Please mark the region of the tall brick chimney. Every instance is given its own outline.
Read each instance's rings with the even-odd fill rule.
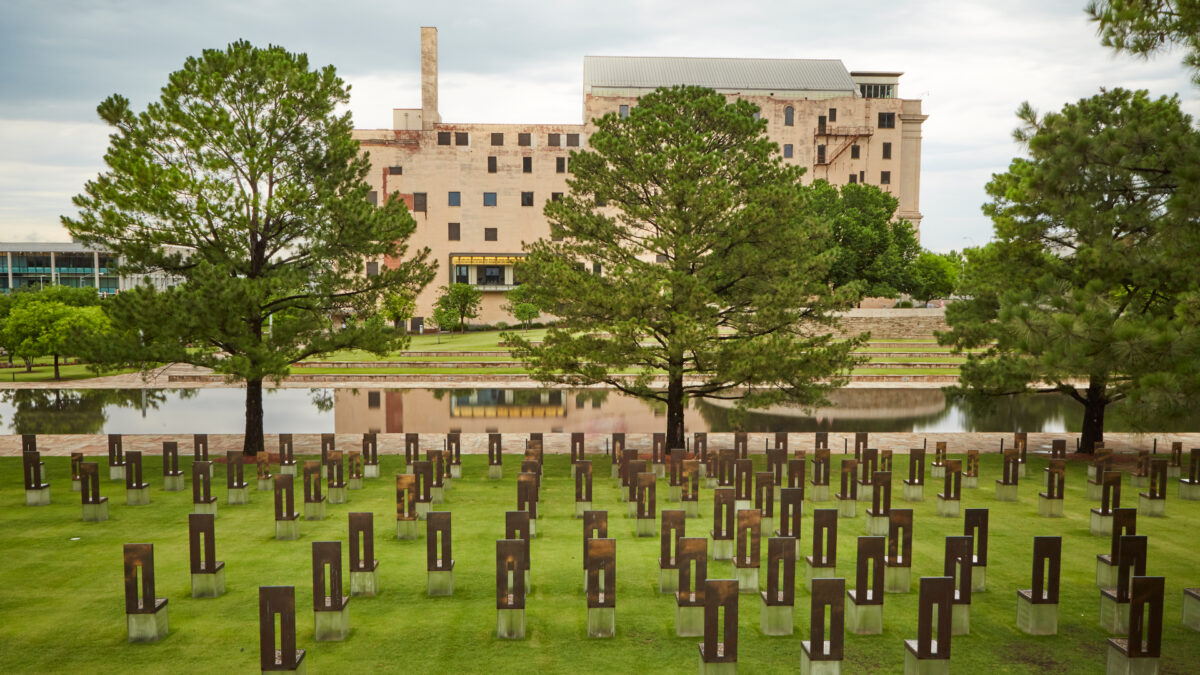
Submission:
[[[421,81],[422,103],[422,130],[432,130],[435,123],[441,122],[438,110],[438,64],[437,27],[421,27]]]

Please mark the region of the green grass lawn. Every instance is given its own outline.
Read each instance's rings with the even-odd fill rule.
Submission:
[[[23,366],[0,371],[0,388],[4,383],[21,382],[54,382],[54,370],[52,362],[36,364],[31,372],[27,372]],[[88,369],[87,365],[79,364],[59,366],[61,381],[89,379],[98,376]],[[101,376],[113,375],[134,372],[138,372],[134,367],[112,371],[105,371]]]
[[[857,375],[959,375],[959,368],[898,368],[861,368],[852,370],[852,374]]]
[[[78,494],[71,492],[67,458],[46,459],[54,502],[48,507],[24,507],[18,458],[0,458],[0,537],[6,552],[0,571],[0,672],[249,672],[258,666],[257,585],[295,585],[298,647],[306,649],[309,672],[381,672],[695,673],[699,638],[674,637],[674,599],[657,591],[658,538],[636,539],[603,457],[596,457],[595,507],[609,510],[609,535],[617,539],[617,637],[610,640],[587,639],[581,563],[581,522],[573,518],[573,485],[565,456],[547,456],[538,536],[532,543],[532,591],[527,600],[527,640],[510,642],[495,639],[495,540],[503,535],[504,511],[515,507],[516,454],[508,454],[503,481],[485,479],[485,457],[464,457],[464,478],[455,482],[440,509],[454,513],[455,596],[426,598],[425,541],[396,541],[393,476],[403,463],[393,455],[383,458],[382,477],[349,494],[348,505],[329,505],[327,520],[300,523],[300,541],[275,542],[270,492],[253,493],[249,506],[225,505],[223,467],[216,470],[214,493],[222,498],[216,528],[216,557],[227,565],[227,593],[218,599],[190,599],[187,528],[191,492],[163,493],[156,458],[150,458],[146,473],[154,487],[150,506],[126,507],[121,484],[102,479],[101,492],[110,498],[111,519],[103,523],[82,523]],[[1038,478],[1023,481],[1019,503],[995,502],[992,480],[1000,474],[999,457],[984,456],[979,490],[964,490],[963,506],[990,508],[988,591],[973,595],[971,635],[952,638],[954,672],[1091,674],[1104,671],[1106,635],[1098,625],[1098,591],[1094,584],[1095,554],[1107,550],[1108,539],[1089,535],[1084,464],[1070,466],[1064,519],[1037,517]],[[355,598],[350,602],[351,633],[344,643],[315,643],[312,636],[311,541],[347,539],[347,513],[372,511],[382,593],[376,598]],[[902,670],[905,638],[915,638],[918,578],[942,573],[944,536],[961,534],[962,519],[936,516],[936,482],[927,485],[925,503],[901,503],[898,475],[894,508],[915,508],[913,593],[886,596],[882,636],[846,635],[845,672],[893,673]],[[1139,518],[1138,533],[1149,535],[1149,573],[1166,576],[1162,673],[1191,673],[1200,659],[1200,638],[1180,625],[1181,588],[1200,584],[1193,531],[1200,516],[1200,502],[1177,501],[1172,486],[1165,519]],[[154,542],[157,595],[169,599],[170,634],[158,644],[128,645],[123,610],[122,543]],[[1064,536],[1059,636],[1033,638],[1015,630],[1016,589],[1029,587],[1033,536]],[[743,594],[739,607],[739,666],[749,673],[796,672],[802,639],[808,638],[809,596],[803,589],[803,561],[797,573],[796,636],[764,637],[759,630],[760,596]],[[839,520],[838,573],[852,581],[857,537],[863,534],[863,503],[858,518]],[[711,490],[701,489],[701,519],[687,522],[689,536],[703,536],[711,527]],[[732,578],[731,563],[709,561],[709,578]],[[811,508],[835,506],[805,504],[804,548],[811,546]],[[670,508],[665,481],[660,481],[659,508]],[[1031,459],[1031,476],[1040,476],[1044,461]],[[1126,490],[1125,505],[1136,504],[1136,490]]]

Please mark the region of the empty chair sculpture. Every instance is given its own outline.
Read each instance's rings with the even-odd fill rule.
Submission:
[[[1017,628],[1024,632],[1033,635],[1057,635],[1057,627],[1062,538],[1053,536],[1034,537],[1032,575],[1032,589],[1017,590]]]

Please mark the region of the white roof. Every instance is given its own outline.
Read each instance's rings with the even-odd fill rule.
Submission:
[[[724,90],[815,91],[841,91],[852,94],[858,90],[841,60],[796,59],[646,57],[584,56],[584,88],[656,88],[660,86],[695,85]]]

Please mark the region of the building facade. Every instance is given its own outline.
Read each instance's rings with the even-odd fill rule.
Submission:
[[[120,292],[148,282],[161,290],[178,281],[165,273],[157,272],[144,276],[119,276],[116,272],[118,258],[110,252],[91,248],[75,242],[0,242],[0,292],[10,292],[22,289],[35,289],[51,285],[95,288],[102,296]]]
[[[919,205],[922,115],[920,100],[898,98],[899,72],[849,72],[839,60],[628,57],[584,57],[582,124],[459,124],[442,121],[438,112],[437,28],[421,28],[421,109],[394,109],[392,129],[354,131],[371,164],[372,199],[399,192],[419,224],[410,245],[429,248],[439,264],[438,278],[418,296],[414,328],[430,315],[440,286],[458,282],[476,285],[484,293],[480,322],[513,321],[503,309],[504,293],[518,283],[513,266],[523,256],[522,243],[549,236],[549,225],[543,214],[544,203],[565,193],[571,151],[585,148],[595,120],[607,113],[627,114],[640,96],[660,86],[699,85],[758,105],[785,162],[806,167],[805,182],[823,178],[833,184],[870,183],[894,195],[899,201],[898,217],[909,220],[920,233]]]

